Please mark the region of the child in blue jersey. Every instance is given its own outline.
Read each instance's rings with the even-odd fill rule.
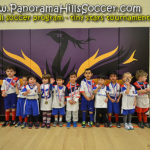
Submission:
[[[23,94],[26,96],[25,107],[25,115],[29,116],[28,117],[29,123],[28,122],[28,127],[31,129],[33,126],[33,122],[32,118],[34,118],[35,126],[35,128],[38,128],[39,126],[38,118],[39,112],[39,106],[38,97],[38,93],[40,86],[36,81],[36,78],[34,76],[30,75],[28,78],[28,85],[26,85],[26,92]]]
[[[41,97],[41,103],[40,107],[41,106],[40,108],[42,112],[42,118],[43,122],[41,127],[43,128],[45,127],[50,128],[51,117],[52,103],[52,84],[50,84],[50,75],[48,74],[44,74],[42,77],[42,83],[40,87]]]
[[[6,71],[7,78],[4,79],[1,87],[2,94],[2,98],[3,96],[4,98],[5,115],[5,121],[3,125],[1,126],[4,127],[8,125],[10,120],[9,121],[10,117],[9,117],[10,115],[10,110],[12,113],[12,120],[10,124],[10,126],[11,126],[15,125],[16,111],[17,98],[16,89],[16,85],[19,86],[20,86],[19,79],[18,77],[15,77],[16,71],[14,67],[12,66],[7,66]]]
[[[112,125],[111,119],[113,112],[115,115],[116,126],[119,128],[121,127],[119,122],[120,106],[120,100],[121,96],[120,91],[120,86],[117,82],[117,73],[112,71],[109,75],[109,78],[111,82],[108,85],[107,83],[107,88],[108,104],[108,113],[109,127],[112,127]]]
[[[90,70],[92,69],[86,69],[84,73],[85,79],[84,78],[81,82],[81,86],[80,91],[82,95],[81,98],[81,103],[82,119],[82,127],[85,128],[86,126],[86,112],[89,111],[90,119],[90,121],[89,126],[91,127],[93,126],[94,118],[93,111],[94,113],[94,93],[93,95],[94,82],[95,81],[91,80],[91,78],[93,75],[92,71]]]
[[[24,92],[26,91],[27,79],[27,77],[25,76],[23,77],[22,78],[22,85],[20,86],[16,86],[16,92],[18,95],[17,107],[16,116],[20,117],[19,118],[19,122],[14,126],[16,127],[21,126],[22,129],[26,127],[27,125],[27,117],[25,116],[24,107],[25,102],[26,98],[26,96],[24,96]],[[24,123],[23,121],[24,118]]]

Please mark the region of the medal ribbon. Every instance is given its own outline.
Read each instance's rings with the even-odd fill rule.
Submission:
[[[72,92],[71,83],[70,84],[71,96],[72,101],[73,100],[73,96],[75,96],[76,96],[76,84],[75,82],[74,93],[72,96]]]
[[[92,95],[92,91],[91,93],[92,89],[92,81],[90,81],[91,83],[91,85],[89,85],[87,80],[86,79],[86,83],[88,90],[88,91],[90,95],[91,97]],[[91,87],[91,88],[90,89],[90,87]]]
[[[113,92],[115,95],[115,100],[117,100],[117,82],[114,86],[111,81],[112,89],[113,87]],[[116,91],[115,89],[116,86]]]

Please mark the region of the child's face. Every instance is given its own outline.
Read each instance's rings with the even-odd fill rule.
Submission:
[[[85,71],[84,75],[87,80],[90,80],[93,74],[90,70],[86,70],[88,71]]]
[[[124,74],[123,80],[122,78],[123,82],[129,82],[129,84],[132,80],[132,76],[128,74],[126,74],[125,76]]]
[[[76,75],[70,75],[70,81],[71,83],[75,83],[77,79]]]
[[[43,80],[42,78],[42,83],[45,84],[49,83],[49,80],[45,78]]]
[[[111,82],[116,82],[117,78],[118,77],[114,74],[111,74],[109,78],[110,78]]]
[[[31,84],[35,84],[36,83],[36,79],[32,77],[28,79],[30,80],[28,81],[30,85]]]
[[[62,86],[64,82],[65,81],[61,79],[57,79],[56,81],[58,86]]]
[[[28,78],[24,77],[22,79],[22,84],[25,85],[27,84],[27,79]]]
[[[6,75],[11,78],[12,77],[17,73],[12,69],[7,69],[6,71]]]
[[[105,82],[105,80],[101,78],[99,79],[98,80],[98,84],[99,84],[103,85]]]

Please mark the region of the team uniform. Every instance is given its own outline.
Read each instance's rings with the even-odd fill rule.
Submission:
[[[135,104],[134,106],[135,102],[135,98],[137,95],[137,91],[136,91],[134,86],[132,85],[130,85],[130,89],[129,94],[127,94],[125,93],[127,89],[126,83],[125,85],[124,83],[121,87],[122,99],[122,108],[121,106],[122,110],[122,114],[124,115],[124,124],[126,129],[133,129],[133,127],[131,123],[132,115],[135,111]],[[129,122],[127,125],[127,117],[128,115]]]
[[[73,116],[74,127],[76,127],[76,122],[78,121],[78,117],[79,103],[80,93],[79,84],[75,83],[75,85],[73,85],[70,83],[69,82],[66,86],[66,88],[65,92],[67,104],[66,105],[66,121],[68,122],[67,126],[70,127],[70,124],[72,116]],[[70,104],[69,101],[72,100],[76,102],[75,104]]]
[[[10,109],[14,109],[16,108],[17,100],[16,88],[15,85],[20,86],[19,78],[14,76],[13,78],[8,78],[8,77],[4,79],[1,87],[1,91],[5,91],[6,95],[6,97],[4,97],[4,104],[5,110]],[[8,123],[9,119],[10,112],[6,111],[5,112],[5,121],[7,121]],[[12,121],[15,121],[16,115],[16,111],[12,111]]]
[[[138,116],[139,123],[143,122],[142,121],[142,117],[143,119],[143,121],[146,125],[147,123],[147,116],[146,114],[149,110],[149,99],[148,94],[138,94],[137,99],[136,111]],[[134,84],[135,87],[137,91],[139,90],[143,90],[147,88],[149,88],[149,86],[147,82],[140,82],[136,81]]]
[[[107,114],[107,102],[104,101],[107,99],[106,91],[107,93],[107,88],[104,84],[101,88],[101,89],[98,90],[95,96],[95,102],[96,116],[96,123],[100,124],[98,123],[100,123],[100,119],[99,115],[102,114],[102,118],[105,125],[106,125],[107,121],[108,123]],[[99,85],[97,85],[92,89],[95,90],[97,89]]]
[[[81,98],[81,104],[82,116],[82,120],[84,124],[83,127],[85,127],[86,115],[86,111],[92,112],[92,114],[90,114],[90,122],[93,122],[94,120],[93,114],[94,110],[94,100],[87,101],[85,97],[82,95]],[[87,97],[91,97],[93,93],[93,89],[95,85],[93,80],[87,80],[86,78],[81,81],[80,91],[81,93],[85,93]]]

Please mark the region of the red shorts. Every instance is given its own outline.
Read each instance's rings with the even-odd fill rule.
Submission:
[[[144,108],[136,107],[136,109],[135,109],[137,113],[145,113],[149,111],[149,108]]]

